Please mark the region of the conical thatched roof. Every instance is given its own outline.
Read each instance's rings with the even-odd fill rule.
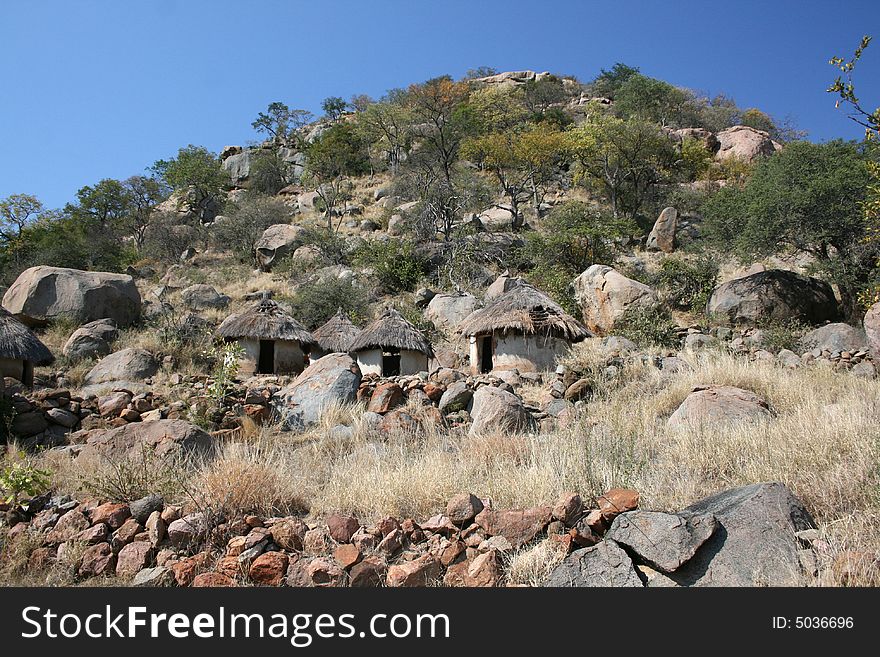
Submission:
[[[349,351],[353,352],[377,348],[382,349],[393,349],[417,351],[432,357],[433,351],[430,343],[421,331],[408,321],[396,310],[388,307],[381,316],[369,324],[352,343]]]
[[[244,312],[231,315],[225,319],[217,329],[217,335],[224,338],[233,339],[249,338],[253,339],[295,341],[306,347],[315,344],[315,340],[306,328],[289,315],[276,303],[268,299],[263,299]]]
[[[547,335],[575,342],[592,336],[589,330],[544,293],[527,283],[520,281],[515,287],[494,299],[489,305],[472,313],[460,324],[459,331],[465,335],[489,334],[495,332],[516,331],[529,335]]]
[[[343,312],[340,308],[337,313],[323,325],[311,333],[313,337],[321,349],[329,353],[346,353],[350,351],[352,343],[361,334],[361,329],[354,325]]]
[[[37,365],[47,365],[53,362],[54,358],[49,350],[32,331],[19,321],[5,309],[0,308],[0,358],[30,361]]]

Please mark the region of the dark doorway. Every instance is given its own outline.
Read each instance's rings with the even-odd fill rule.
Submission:
[[[488,373],[492,371],[493,367],[493,336],[486,336],[481,338],[480,361],[480,373]]]
[[[257,372],[259,374],[274,374],[275,350],[275,345],[273,340],[260,340],[259,345],[259,354]]]
[[[396,351],[392,352],[384,352],[382,356],[382,375],[387,377],[390,376],[396,376],[400,374],[400,353]]]

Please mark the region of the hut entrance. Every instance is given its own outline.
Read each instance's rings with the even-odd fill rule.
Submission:
[[[481,338],[480,353],[480,373],[490,373],[493,368],[493,339],[491,335]]]
[[[401,359],[399,351],[383,352],[382,357],[382,375],[386,377],[393,376],[398,376],[400,373],[400,363]]]
[[[275,361],[275,341],[271,340],[259,340],[259,352],[257,370],[257,374],[273,374]]]

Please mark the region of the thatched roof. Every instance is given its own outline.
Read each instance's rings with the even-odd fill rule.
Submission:
[[[520,332],[527,335],[547,335],[575,342],[592,336],[589,330],[544,293],[527,283],[519,281],[516,287],[495,298],[489,305],[472,313],[461,323],[458,330],[465,335],[474,335],[489,334],[496,332]]]
[[[37,365],[48,365],[54,361],[53,355],[32,331],[4,309],[0,308],[0,358],[29,361]]]
[[[289,315],[276,303],[268,299],[262,299],[244,312],[231,315],[225,319],[217,329],[217,336],[229,339],[238,339],[247,338],[254,339],[295,341],[304,346],[310,346],[315,344],[315,340],[306,328]]]
[[[358,337],[351,344],[350,351],[354,352],[372,349],[393,349],[417,351],[432,357],[433,351],[430,343],[421,331],[408,321],[396,310],[392,308],[388,308],[375,320],[365,327]]]
[[[353,341],[361,334],[361,329],[354,325],[343,312],[341,309],[323,325],[311,333],[321,349],[329,353],[349,353]]]

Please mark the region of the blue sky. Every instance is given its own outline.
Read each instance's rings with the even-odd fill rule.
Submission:
[[[173,156],[178,148],[194,142],[217,151],[227,144],[243,144],[256,138],[249,124],[274,99],[316,112],[325,96],[382,95],[386,90],[447,73],[457,77],[482,64],[502,70],[534,69],[574,75],[585,81],[619,61],[639,67],[646,74],[712,94],[725,91],[742,106],[757,106],[780,118],[790,114],[812,139],[861,138],[862,132],[824,91],[836,73],[827,61],[833,54],[849,55],[863,34],[874,34],[877,40],[866,52],[856,81],[868,106],[880,105],[880,19],[875,2],[751,1],[743,2],[618,0],[613,1],[343,0],[323,1],[267,0],[0,0],[0,181],[0,198],[16,193],[35,193],[51,208],[72,200],[77,189],[106,177],[122,178],[140,173],[157,159]]]

